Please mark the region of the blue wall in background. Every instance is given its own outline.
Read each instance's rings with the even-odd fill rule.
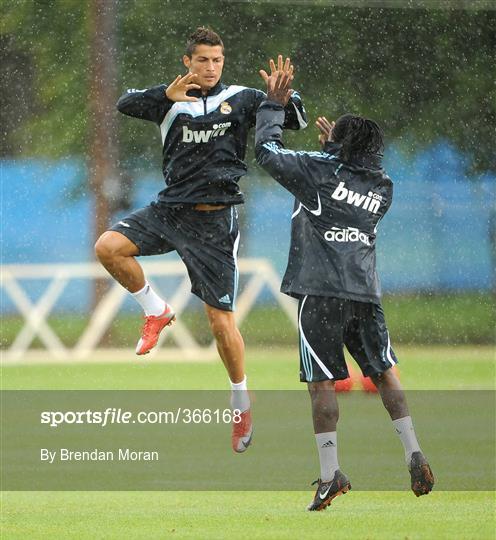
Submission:
[[[388,152],[385,167],[395,183],[394,204],[380,225],[377,244],[379,267],[384,291],[476,289],[488,289],[492,286],[489,232],[490,215],[496,208],[496,177],[488,175],[471,181],[465,177],[465,163],[462,157],[447,145],[437,145],[409,160],[393,147]],[[42,162],[33,160],[1,161],[2,196],[2,263],[79,262],[92,260],[91,199],[85,194],[75,198],[73,194],[86,170],[78,161]],[[241,210],[244,226],[240,256],[269,257],[281,275],[285,268],[289,238],[290,217],[293,205],[293,197],[275,183],[262,183],[256,179],[247,177],[240,182],[248,202]],[[142,177],[135,187],[134,206],[138,208],[149,203],[164,184],[159,173]],[[64,302],[75,305],[86,304],[83,284],[79,284],[79,292],[74,291]],[[10,302],[4,298],[4,310],[10,309]]]

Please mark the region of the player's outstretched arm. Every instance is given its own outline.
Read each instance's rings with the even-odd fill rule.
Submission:
[[[163,84],[145,90],[130,89],[120,98],[117,104],[117,109],[122,113],[134,117],[155,122],[160,124],[168,110],[171,108],[174,102],[185,101],[193,102],[198,100],[198,98],[186,95],[190,89],[200,89],[200,87],[196,82],[197,74],[188,73],[184,76],[180,75],[168,86]]]
[[[164,84],[141,90],[135,89],[128,89],[125,94],[120,97],[117,103],[117,107],[118,111],[129,116],[155,122],[160,124],[167,112],[172,106],[174,102],[167,98],[165,93],[167,86]]]
[[[277,181],[297,197],[299,201],[305,204],[317,204],[317,193],[314,185],[316,174],[311,159],[311,154],[304,152],[297,152],[285,149],[282,143],[282,134],[284,119],[284,105],[288,102],[291,92],[292,72],[286,70],[276,71],[267,77],[267,99],[260,106],[257,113],[256,130],[256,145],[255,150],[257,162]]]

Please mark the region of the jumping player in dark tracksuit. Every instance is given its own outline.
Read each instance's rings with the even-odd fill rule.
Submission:
[[[143,90],[130,89],[119,100],[117,107],[122,114],[154,122],[160,129],[163,149],[163,169],[165,187],[151,205],[127,216],[100,237],[95,247],[97,257],[113,277],[129,290],[145,312],[145,323],[135,352],[140,355],[148,353],[156,344],[163,328],[173,322],[176,313],[146,282],[142,269],[135,257],[177,251],[186,266],[194,293],[203,301],[218,351],[230,378],[232,391],[232,407],[241,411],[241,421],[233,422],[232,445],[236,452],[244,452],[251,442],[252,426],[244,363],[244,343],[235,321],[234,312],[238,281],[237,253],[240,239],[235,206],[244,202],[238,183],[247,170],[244,160],[249,129],[255,125],[257,108],[266,95],[257,89],[223,84],[220,80],[224,63],[224,48],[221,38],[209,28],[198,28],[189,39],[183,61],[189,72],[184,77],[179,76],[169,85],[164,84]],[[294,91],[285,109],[285,128],[296,129],[306,127],[305,112],[298,94]],[[293,68],[283,64],[280,56],[277,67],[289,70]],[[275,64],[271,60],[271,70],[275,72]]]
[[[374,121],[347,113],[331,124],[323,117],[317,121],[324,149],[319,152],[292,151],[283,147],[282,140],[284,107],[290,94],[291,77],[281,71],[269,76],[267,98],[257,112],[256,143],[256,160],[270,175],[295,196],[288,265],[280,291],[299,299],[298,316],[300,347],[300,380],[307,383],[311,398],[314,429],[319,454],[321,473],[314,499],[307,510],[324,510],[336,496],[352,489],[348,478],[340,471],[337,456],[336,427],[339,413],[334,387],[335,381],[349,377],[343,353],[344,344],[360,367],[364,375],[372,378],[404,446],[406,461],[410,472],[412,489],[417,496],[430,493],[434,482],[432,472],[418,444],[404,394],[399,381],[392,368],[397,362],[389,337],[380,300],[380,288],[376,268],[375,242],[378,224],[391,205],[394,185],[381,166],[383,142],[382,131]]]

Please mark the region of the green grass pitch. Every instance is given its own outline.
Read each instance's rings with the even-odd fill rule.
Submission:
[[[292,539],[303,538],[402,539],[494,539],[495,521],[493,492],[435,492],[417,499],[405,486],[405,492],[376,492],[354,491],[335,500],[330,508],[320,513],[305,513],[304,508],[313,495],[312,488],[305,486],[297,492],[267,492],[5,492],[2,496],[2,538],[180,538],[217,539],[221,538]],[[2,388],[9,389],[225,389],[226,375],[220,363],[171,362],[167,363],[137,359],[136,363],[104,363],[8,366],[3,367]],[[403,386],[409,389],[494,389],[494,349],[487,347],[431,347],[427,348],[398,348]],[[287,350],[248,351],[247,361],[250,385],[253,389],[299,389],[297,353],[295,348]]]

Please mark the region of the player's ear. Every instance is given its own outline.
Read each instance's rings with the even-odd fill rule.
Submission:
[[[189,70],[189,69],[191,65],[191,58],[189,56],[185,55],[183,57],[183,63],[185,67]]]

